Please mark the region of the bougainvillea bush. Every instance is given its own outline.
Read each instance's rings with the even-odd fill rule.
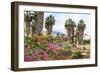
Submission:
[[[70,49],[72,48],[69,46],[68,45],[65,41],[67,40],[62,40],[64,41],[60,43],[57,41],[61,39],[54,39],[53,41],[48,39],[50,39],[50,37],[47,38],[47,36],[45,37],[41,37],[40,39],[40,36],[34,36],[36,37],[28,36],[30,37],[25,37],[25,45],[24,52],[25,50],[24,56],[24,60],[25,62],[29,61],[33,61],[48,60],[55,60],[70,59],[76,59],[77,57],[77,59],[81,57],[82,59],[82,56],[80,52],[77,52],[73,53]],[[58,42],[55,42],[56,41]]]

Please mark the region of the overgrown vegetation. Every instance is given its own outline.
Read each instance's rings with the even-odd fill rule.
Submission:
[[[55,17],[52,15],[47,16],[45,19],[45,22],[43,19],[44,19],[44,12],[29,11],[25,11],[24,18],[25,25],[24,38],[24,60],[27,61],[31,61],[48,60],[54,60],[71,59],[79,59],[83,58],[82,52],[78,50],[80,45],[82,49],[83,47],[83,45],[90,44],[90,38],[89,40],[85,40],[83,39],[84,31],[86,27],[85,21],[81,20],[77,23],[77,26],[74,20],[73,22],[73,19],[69,18],[70,19],[66,19],[64,28],[66,31],[67,35],[65,34],[58,33],[54,36],[52,33],[53,29],[52,31],[54,24],[55,26],[56,21]],[[44,21],[45,25],[44,26],[46,30],[46,32],[44,33],[42,32],[43,26],[43,21]]]

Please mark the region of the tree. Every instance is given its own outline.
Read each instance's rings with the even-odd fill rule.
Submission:
[[[65,28],[67,31],[68,36],[68,40],[70,43],[70,44],[74,45],[74,33],[76,25],[74,21],[73,20],[69,18],[69,19],[65,21]]]
[[[31,28],[32,26],[32,34],[33,36],[36,30],[37,23],[38,19],[37,12],[34,12],[33,17],[32,24]]]
[[[50,15],[47,17],[46,16],[45,23],[45,28],[47,29],[47,33],[50,34],[52,33],[52,29],[54,24],[55,24],[55,21],[54,16]]]
[[[84,31],[86,27],[86,25],[84,21],[82,20],[80,20],[77,26],[76,33],[76,37],[78,44],[81,44],[79,45],[83,44],[83,39]]]
[[[44,12],[34,11],[25,11],[24,14],[24,19],[26,26],[26,32],[28,36],[30,32],[30,28],[33,28],[31,29],[33,36],[35,34],[39,35],[41,32],[43,28],[43,24]]]
[[[28,36],[30,32],[30,23],[32,20],[32,18],[31,11],[26,11],[24,12],[24,16],[25,28],[26,30],[25,31],[27,35]]]
[[[36,23],[35,28],[35,34],[40,35],[41,35],[41,34],[43,27],[44,16],[44,12],[37,11],[39,12],[35,12],[35,17],[36,15],[35,20]]]

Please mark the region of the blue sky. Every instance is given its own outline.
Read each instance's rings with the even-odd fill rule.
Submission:
[[[90,36],[91,32],[91,27],[90,29],[91,23],[91,15],[89,14],[75,13],[66,13],[68,12],[64,13],[52,12],[44,12],[44,22],[45,20],[45,18],[50,15],[53,15],[55,18],[55,25],[53,27],[53,31],[56,31],[61,32],[65,34],[67,34],[67,33],[64,27],[66,19],[71,18],[74,22],[75,20],[76,26],[79,21],[80,19],[81,21],[81,19],[85,21],[86,27],[85,32],[84,33],[89,35],[90,37],[91,35]],[[45,27],[44,26],[43,31],[46,31]],[[44,23],[45,26],[45,22]]]

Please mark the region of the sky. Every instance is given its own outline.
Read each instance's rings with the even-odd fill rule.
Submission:
[[[55,25],[53,27],[53,31],[56,31],[61,32],[65,34],[67,34],[67,30],[66,32],[64,25],[65,27],[65,21],[69,19],[67,18],[71,18],[76,24],[76,26],[78,22],[80,22],[78,21],[82,19],[85,23],[86,24],[86,28],[84,32],[84,34],[88,34],[86,35],[91,36],[90,33],[91,35],[91,27],[90,29],[91,23],[91,15],[90,14],[76,13],[69,13],[65,12],[67,13],[55,12],[44,12],[44,26],[42,31],[46,31],[45,26],[45,18],[50,15],[53,15],[55,19]]]

